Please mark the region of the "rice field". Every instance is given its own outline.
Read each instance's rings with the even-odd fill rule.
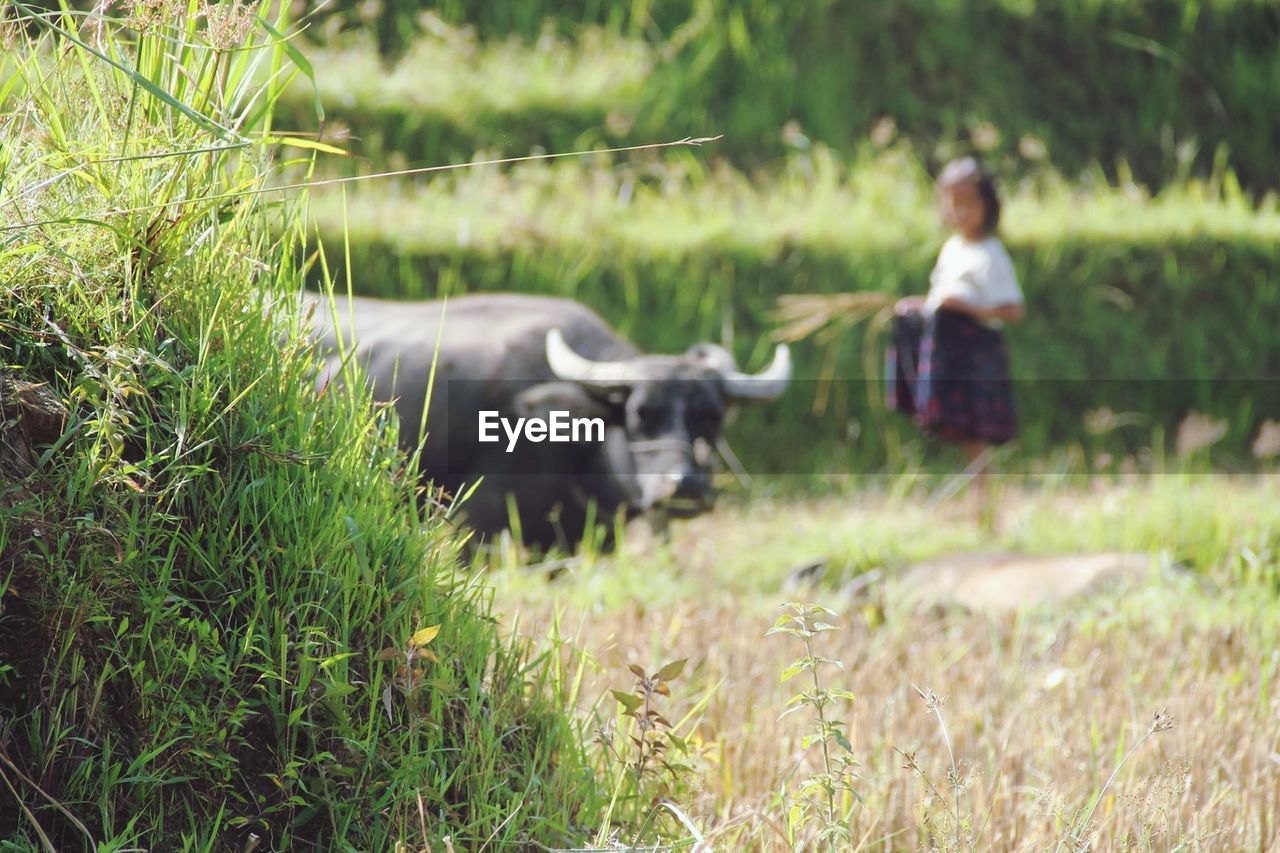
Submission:
[[[551,581],[538,568],[510,567],[488,575],[507,623],[520,633],[553,644],[591,727],[629,731],[610,689],[627,691],[634,679],[627,668],[689,660],[661,711],[678,725],[691,769],[665,790],[713,849],[813,850],[824,822],[822,809],[795,810],[804,780],[822,771],[821,757],[801,741],[812,729],[806,713],[783,715],[795,684],[779,678],[799,652],[793,636],[765,636],[789,599],[830,606],[838,631],[819,633],[815,653],[843,663],[821,670],[824,682],[856,694],[835,707],[856,760],[852,791],[836,808],[858,850],[1276,850],[1280,772],[1280,659],[1274,647],[1280,517],[1274,477],[1167,476],[1120,482],[1077,477],[1055,483],[1008,483],[996,531],[977,528],[964,496],[931,510],[919,485],[858,487],[844,496],[796,502],[757,496],[680,527],[666,544],[645,540],[641,533],[616,556],[577,563]],[[989,609],[948,599],[941,576],[906,574],[908,566],[953,555],[995,551],[1031,556],[1134,552],[1151,557],[1142,570],[1067,600]],[[668,815],[662,830],[690,843],[695,836]],[[799,579],[795,569],[819,562],[826,568],[815,578]],[[640,843],[632,828],[616,827],[615,840]],[[940,697],[935,713],[917,690]]]

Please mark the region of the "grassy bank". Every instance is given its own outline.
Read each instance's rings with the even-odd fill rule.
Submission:
[[[362,394],[334,387],[317,396],[312,355],[302,343],[291,307],[301,287],[299,202],[254,192],[272,181],[283,150],[269,135],[275,88],[249,85],[259,64],[287,75],[309,67],[283,40],[287,20],[259,18],[270,9],[222,6],[197,18],[185,4],[136,4],[126,33],[91,18],[28,20],[36,41],[13,29],[3,31],[0,184],[0,431],[0,845],[15,849],[238,849],[438,847],[447,835],[461,848],[571,842],[595,821],[593,783],[548,669],[498,633],[487,590],[458,570],[459,535],[446,520],[420,512],[415,479],[405,475],[392,423]]]
[[[315,81],[299,79],[283,93],[281,120],[298,129],[315,127],[313,100],[317,91],[326,109],[325,138],[342,145],[360,158],[348,164],[357,172],[383,169],[396,163],[466,161],[477,150],[494,148],[523,153],[537,146],[558,151],[611,139],[635,123],[634,106],[657,60],[654,51],[643,42],[616,37],[596,28],[583,29],[572,41],[549,34],[530,46],[518,40],[481,42],[461,31],[448,29],[415,43],[397,62],[387,64],[365,37],[346,37],[336,46],[309,49],[316,71]]]

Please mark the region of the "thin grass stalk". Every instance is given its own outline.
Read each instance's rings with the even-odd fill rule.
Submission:
[[[1106,781],[1093,800],[1087,812],[1074,830],[1070,830],[1060,838],[1053,852],[1058,853],[1069,838],[1075,840],[1087,832],[1095,812],[1103,797],[1129,759],[1154,735],[1172,728],[1172,718],[1162,709],[1154,715],[1153,721],[1146,733],[1124,755],[1114,768]]]

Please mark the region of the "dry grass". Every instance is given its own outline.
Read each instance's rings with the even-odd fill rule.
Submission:
[[[1005,527],[995,543],[983,542],[955,507],[926,515],[917,502],[874,499],[775,505],[760,500],[683,526],[668,546],[639,548],[550,584],[529,573],[498,573],[499,610],[521,614],[521,630],[539,636],[558,609],[563,633],[598,663],[581,694],[589,700],[625,680],[626,665],[688,656],[691,670],[672,700],[673,711],[715,689],[695,729],[704,760],[685,805],[718,848],[788,849],[779,792],[817,769],[800,745],[804,714],[778,719],[791,686],[778,681],[795,651],[789,643],[763,638],[784,599],[799,595],[839,610],[844,631],[821,635],[820,653],[845,661],[839,681],[859,696],[842,714],[862,767],[856,787],[866,803],[854,812],[852,831],[863,849],[963,848],[1009,850],[1095,849],[1280,850],[1280,696],[1277,692],[1275,553],[1280,512],[1274,505],[1275,480],[1156,479],[1135,488],[1006,493]],[[914,610],[891,579],[904,562],[952,550],[995,545],[1062,551],[1062,525],[1077,524],[1079,551],[1135,546],[1163,524],[1166,547],[1197,564],[1199,573],[1161,576],[1068,604],[995,618],[947,607]],[[1153,713],[1166,707],[1177,727],[1156,733],[1128,760],[1102,796],[1083,839],[1069,839],[1117,764],[1153,726]],[[937,692],[958,766],[960,827],[956,832],[950,760],[939,723],[912,685]],[[817,589],[785,590],[788,567],[815,556],[827,559],[829,570]],[[845,578],[880,565],[890,579],[851,599],[839,590]],[[1242,555],[1251,555],[1255,580],[1241,580]],[[1116,518],[1115,506],[1127,500],[1144,508]],[[1211,537],[1183,521],[1199,514]],[[1271,566],[1269,579],[1257,579],[1259,558]],[[897,750],[914,755],[918,774]]]

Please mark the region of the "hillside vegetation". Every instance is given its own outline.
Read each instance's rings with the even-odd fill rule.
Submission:
[[[302,344],[292,306],[302,285],[298,201],[260,192],[288,151],[269,135],[275,89],[249,85],[259,64],[290,74],[310,66],[282,40],[288,21],[234,8],[188,16],[186,6],[136,6],[130,32],[60,15],[26,22],[35,40],[7,26],[0,58],[0,210],[0,476],[0,847],[7,849],[387,849],[436,845],[447,835],[461,848],[531,842],[565,844],[594,822],[592,778],[546,668],[497,633],[486,592],[459,570],[456,528],[420,511],[415,479],[405,474],[392,423],[362,393],[314,386],[313,354]]]

